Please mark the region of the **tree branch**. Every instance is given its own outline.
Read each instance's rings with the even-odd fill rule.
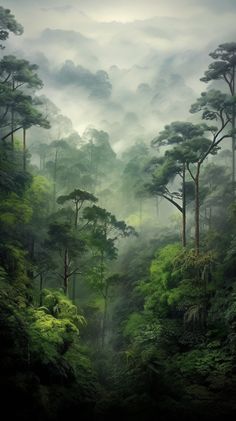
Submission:
[[[79,268],[79,267],[75,269],[68,274],[68,278],[69,277],[76,273],[77,274],[82,274],[82,272],[77,272]]]
[[[17,128],[13,130],[12,130],[6,135],[1,138],[2,142],[4,140],[12,134],[19,130],[23,128],[23,126],[21,126]]]
[[[219,135],[225,128],[230,121],[228,118],[225,122],[223,118],[223,122],[224,122],[221,127],[218,131],[214,136],[212,141],[208,149],[207,150],[200,159],[199,161],[200,165],[210,153],[214,147],[218,145],[225,137],[229,137],[231,136],[227,135],[222,136],[217,142],[217,138]]]
[[[181,206],[176,202],[175,201],[164,194],[161,195],[160,193],[159,196],[164,198],[174,205],[182,214],[183,212],[183,210]]]
[[[187,168],[190,175],[194,182],[195,182],[195,178],[191,169],[190,168],[189,163],[187,163]]]
[[[1,123],[5,118],[9,110],[9,106],[7,106],[5,111],[1,117],[0,118]]]

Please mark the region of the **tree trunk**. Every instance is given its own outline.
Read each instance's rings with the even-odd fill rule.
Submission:
[[[209,212],[209,232],[211,230],[212,226],[212,208],[210,205]]]
[[[56,190],[57,174],[57,164],[58,152],[56,149],[54,164],[54,168],[53,185],[53,211],[55,211],[56,203]]]
[[[103,314],[102,329],[102,348],[104,348],[106,335],[107,316],[108,304],[108,282],[106,282],[105,292],[104,297],[104,310]]]
[[[197,170],[195,178],[195,250],[197,255],[199,255],[200,249],[200,210],[199,191],[199,185],[200,167],[201,163],[198,163],[197,166]]]
[[[12,104],[11,111],[11,140],[12,150],[14,150],[14,109]],[[13,77],[12,84],[12,91],[16,90],[15,89],[15,82]]]
[[[208,276],[208,270],[209,270],[207,266],[205,266],[203,272],[203,288],[204,292],[203,307],[203,328],[206,332],[207,326],[207,300],[207,292]]]
[[[75,305],[76,293],[76,275],[74,272],[72,279],[72,301]]]
[[[64,289],[65,295],[68,295],[69,271],[69,263],[68,250],[66,247],[64,254],[64,275],[63,279],[64,283]]]
[[[108,288],[108,282],[106,281],[105,287],[105,291],[103,295],[104,299],[104,307],[102,323],[102,330],[101,345],[103,349],[105,343],[106,327],[107,312]],[[101,253],[100,268],[100,277],[101,285],[103,284],[104,278],[104,252],[102,249]],[[105,228],[105,236],[106,234],[106,226]]]
[[[76,230],[78,223],[78,216],[79,210],[78,205],[78,201],[76,201],[75,214],[75,225],[74,223],[75,227]]]
[[[182,243],[183,247],[186,247],[186,165],[184,162],[183,167],[183,175],[182,194]]]
[[[12,150],[14,150],[14,112],[12,108],[11,113],[11,140]]]
[[[232,181],[233,195],[235,195],[235,154],[236,145],[235,138],[235,132],[234,134],[235,126],[235,104],[233,104],[232,111],[232,132],[233,130],[232,138]],[[235,66],[233,66],[232,86],[231,93],[233,97],[235,94]]]
[[[30,259],[32,261],[34,260],[35,250],[35,239],[33,235],[34,234],[29,234],[27,247]],[[28,277],[31,279],[35,278],[34,277],[34,273],[32,269],[28,269],[27,272]]]
[[[27,129],[23,128],[23,170],[26,171],[26,130]]]
[[[39,305],[41,308],[43,304],[42,300],[43,296],[42,298],[43,283],[43,278],[42,273],[40,273],[40,277],[39,292]]]
[[[232,129],[233,133],[232,138],[232,175],[233,191],[233,195],[235,195],[235,148],[235,132],[234,134],[235,126],[235,105],[233,105],[232,125]]]

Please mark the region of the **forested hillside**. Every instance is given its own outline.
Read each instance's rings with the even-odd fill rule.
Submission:
[[[183,121],[169,121],[153,139],[142,139],[128,146],[120,153],[115,153],[109,133],[91,126],[82,134],[77,132],[68,118],[62,114],[53,98],[40,93],[44,83],[39,75],[40,68],[19,55],[8,54],[6,40],[10,37],[23,36],[23,28],[11,10],[0,7],[0,251],[0,380],[1,412],[7,414],[6,418],[19,421],[95,420],[125,419],[130,420],[167,420],[228,419],[236,414],[236,268],[235,136],[236,98],[235,94],[236,42],[222,42],[210,55],[211,61],[202,78],[202,90]]]

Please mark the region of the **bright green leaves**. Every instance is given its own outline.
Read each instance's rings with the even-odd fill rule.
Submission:
[[[181,246],[175,244],[169,245],[162,249],[157,253],[156,258],[152,262],[150,269],[150,281],[141,282],[137,289],[144,294],[145,299],[145,303],[144,308],[147,310],[156,311],[160,314],[165,315],[168,308],[168,302],[170,297],[173,293],[172,289],[176,287],[181,278],[179,269],[176,265],[177,259],[181,252]]]
[[[26,192],[26,196],[31,202],[35,208],[41,208],[45,206],[45,202],[49,200],[50,191],[52,187],[48,179],[45,177],[38,175],[34,176],[31,184],[29,188]]]
[[[32,210],[29,203],[26,199],[19,198],[14,192],[9,197],[3,201],[0,206],[0,221],[5,224],[12,228],[20,224],[25,224],[29,222],[31,218],[32,214]]]
[[[54,358],[60,356],[57,354],[63,353],[64,349],[66,349],[70,346],[74,339],[74,335],[76,332],[76,327],[69,320],[65,319],[59,320],[39,309],[38,310],[34,309],[36,310],[29,311],[29,333],[30,335],[32,352],[38,353],[43,361],[49,361]]]
[[[56,291],[45,289],[43,292],[43,307],[54,317],[58,319],[67,319],[73,323],[77,327],[86,323],[85,318],[79,314],[78,309],[66,296],[58,291]]]

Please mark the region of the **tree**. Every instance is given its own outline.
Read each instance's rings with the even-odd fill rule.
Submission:
[[[53,210],[55,211],[56,200],[57,188],[57,181],[58,163],[59,153],[68,149],[69,145],[63,140],[53,140],[55,141],[51,142],[50,146],[54,151],[55,149],[55,154],[54,161],[49,161],[47,164],[48,169],[51,170],[51,175],[53,179]]]
[[[26,130],[34,125],[46,128],[51,127],[48,121],[36,107],[40,104],[39,100],[26,93],[42,88],[43,84],[41,80],[36,73],[38,66],[34,64],[30,64],[27,60],[19,59],[12,55],[4,56],[0,63],[0,105],[3,110],[1,118],[1,126],[4,127],[7,132],[2,136],[2,140],[4,140],[11,135],[12,148],[14,148],[14,133],[23,128],[23,165],[25,170],[26,164]]]
[[[5,41],[8,39],[10,31],[16,35],[20,35],[23,33],[23,29],[22,25],[17,22],[14,15],[13,15],[9,9],[6,9],[1,6],[0,9],[0,39],[1,41]],[[0,47],[2,49],[6,48],[1,44]]]
[[[48,234],[49,238],[46,242],[46,246],[53,251],[53,250],[57,250],[57,259],[61,260],[62,269],[62,273],[58,271],[57,275],[63,280],[63,288],[65,295],[68,295],[68,291],[69,281],[71,277],[74,273],[78,273],[78,267],[72,269],[72,261],[77,257],[78,253],[84,250],[84,243],[80,240],[77,237],[69,224],[65,223],[60,223],[57,222],[50,224]]]
[[[145,184],[144,187],[148,193],[154,196],[161,197],[165,199],[174,206],[182,213],[183,209],[179,201],[181,198],[181,192],[177,191],[170,191],[170,185],[181,170],[174,160],[165,156],[164,157],[154,158],[148,163],[146,167],[146,171],[151,173],[152,178],[151,182]],[[182,239],[184,243],[184,235]]]
[[[200,180],[201,186],[201,198],[203,202],[205,224],[208,230],[206,237],[206,241],[211,244],[211,249],[213,249],[219,245],[213,243],[215,235],[218,235],[219,231],[223,236],[223,234],[230,223],[227,215],[232,199],[232,185],[228,181],[231,175],[231,172],[228,166],[222,165],[222,158],[220,152],[219,154],[217,162],[212,162],[205,166]]]
[[[74,189],[70,194],[62,196],[58,196],[57,203],[62,205],[66,203],[67,202],[72,202],[74,205],[74,230],[78,232],[77,230],[79,213],[83,206],[85,202],[95,202],[98,200],[95,196],[88,192],[78,189]],[[76,271],[74,271],[73,274],[73,292],[72,297],[73,301],[75,300],[76,278]],[[78,266],[78,260],[75,259],[75,265]],[[82,229],[84,228],[83,226]]]
[[[59,196],[57,200],[57,203],[62,205],[67,202],[70,201],[74,204],[75,208],[74,210],[75,214],[74,226],[77,230],[79,212],[86,201],[93,202],[97,202],[98,199],[95,196],[88,192],[83,190],[77,189],[76,189],[67,195]]]
[[[201,126],[186,122],[174,122],[169,125],[165,126],[165,128],[152,142],[153,145],[158,147],[163,146],[172,146],[172,149],[167,149],[164,156],[156,161],[157,164],[161,164],[158,171],[154,173],[153,182],[151,186],[151,192],[152,192],[163,197],[176,207],[182,214],[182,243],[185,248],[186,244],[186,212],[187,196],[188,182],[186,179],[187,163],[190,159],[191,145],[189,149],[189,145],[196,144],[202,137],[205,129]],[[181,191],[170,192],[168,185],[172,181],[176,179],[176,177],[180,178],[181,186]],[[181,200],[182,204],[180,206],[178,201]]]
[[[92,128],[88,128],[85,132],[83,136],[83,140],[87,142],[81,147],[80,152],[83,157],[83,161],[86,165],[89,171],[90,177],[92,177],[93,183],[93,191],[95,192],[100,185],[105,176],[110,173],[114,166],[114,163],[116,159],[116,155],[111,146],[109,140],[109,136],[106,132]]]
[[[39,101],[35,99],[34,101],[33,99],[33,103],[31,106],[30,102],[26,103],[24,109],[22,113],[23,119],[22,123],[23,133],[23,170],[26,171],[26,157],[27,153],[26,142],[26,133],[27,129],[31,128],[32,126],[39,127],[46,129],[50,129],[50,124],[46,117],[43,116],[42,113],[37,110],[38,109],[33,106],[37,106],[39,105]]]
[[[236,43],[234,42],[220,44],[217,49],[213,52],[209,54],[215,61],[209,65],[209,69],[205,72],[205,76],[200,80],[206,83],[216,80],[223,80],[228,87],[231,95],[233,98],[235,95],[235,82],[236,60]],[[235,137],[235,121],[236,115],[235,106],[235,102],[232,102],[231,122],[232,126],[232,176],[233,188],[235,191],[235,152],[236,148]]]
[[[204,162],[209,155],[217,153],[220,144],[223,140],[232,136],[232,130],[228,128],[230,122],[232,117],[232,104],[235,100],[231,98],[227,95],[215,90],[211,90],[207,93],[203,92],[195,104],[193,104],[190,111],[193,113],[201,111],[203,120],[211,121],[216,120],[219,126],[205,126],[206,132],[210,133],[211,137],[208,141],[205,141],[205,147],[196,154],[193,161],[195,168],[195,174],[191,168],[191,162],[188,162],[187,166],[189,173],[195,184],[195,245],[196,253],[199,254],[200,246],[200,218],[199,211],[200,207],[199,196],[199,183],[201,167]]]
[[[121,188],[122,197],[121,199],[124,203],[126,207],[128,212],[136,211],[138,205],[140,216],[140,227],[142,222],[142,211],[143,199],[147,196],[143,190],[144,181],[148,179],[147,171],[145,171],[146,166],[149,159],[149,150],[148,146],[141,142],[137,142],[132,146],[125,151],[122,155],[122,159],[125,165],[121,178],[122,183]]]
[[[107,262],[114,259],[116,256],[116,251],[115,242],[120,237],[127,237],[136,233],[131,226],[127,226],[124,221],[118,221],[115,216],[106,210],[95,205],[94,206],[85,208],[83,212],[83,218],[88,221],[88,223],[92,230],[89,243],[93,253],[94,260],[99,262],[91,270],[90,277],[93,287],[101,294],[104,300],[104,305],[102,327],[102,348],[104,345],[105,341],[107,318],[109,291],[109,286],[117,279],[117,275],[106,276],[107,268]]]

